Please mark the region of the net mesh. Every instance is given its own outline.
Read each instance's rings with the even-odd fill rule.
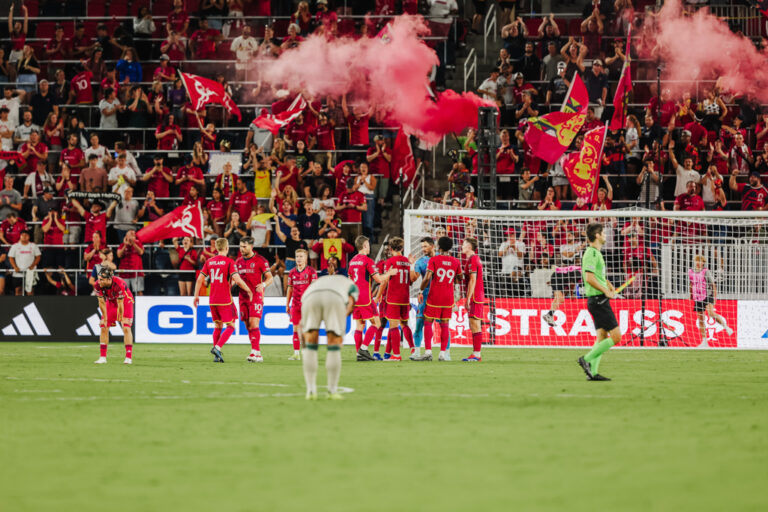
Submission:
[[[489,343],[501,345],[566,346],[591,345],[594,341],[594,326],[586,305],[580,268],[582,251],[587,247],[586,228],[590,222],[600,222],[605,228],[606,241],[603,251],[608,280],[616,287],[629,281],[619,298],[610,302],[622,331],[622,345],[736,347],[737,300],[766,300],[768,296],[768,219],[745,212],[708,212],[692,217],[689,212],[650,211],[638,208],[600,211],[489,211],[467,210],[424,201],[418,210],[407,211],[404,220],[406,252],[416,259],[422,255],[420,241],[425,237],[449,236],[454,242],[454,255],[458,257],[463,239],[473,237],[479,241],[478,253],[484,265],[486,294],[488,301],[486,330]],[[460,322],[463,314],[460,307],[454,314],[454,323]],[[414,296],[419,283],[414,283]]]

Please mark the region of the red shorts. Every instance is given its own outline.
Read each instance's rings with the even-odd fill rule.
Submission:
[[[291,306],[290,317],[292,325],[296,328],[300,325],[301,319],[301,304],[295,304]]]
[[[134,315],[134,302],[126,300],[124,302],[124,307],[123,316],[121,324],[124,326],[131,327],[133,323]],[[117,303],[107,301],[106,305],[107,307],[107,323],[106,327],[111,327],[115,325],[117,321],[117,316],[118,308]]]
[[[372,302],[367,305],[363,306],[355,306],[353,310],[353,320],[369,320],[374,318],[378,316],[378,312],[374,303]]]
[[[391,304],[387,303],[384,316],[389,320],[398,320],[407,322],[409,318],[410,304],[401,305],[395,304]]]
[[[231,303],[227,305],[211,305],[210,307],[212,318],[214,322],[220,322],[226,324],[234,322],[237,320],[237,312],[234,303]]]
[[[263,302],[255,300],[250,302],[246,301],[240,301],[239,305],[240,307],[240,319],[244,322],[248,322],[249,318],[254,318],[261,319],[263,310]]]
[[[479,303],[471,302],[468,308],[468,316],[471,318],[485,320],[485,316],[484,309],[485,304]]]
[[[452,313],[452,307],[442,307],[432,306],[427,303],[424,313],[424,317],[431,320],[450,320]]]

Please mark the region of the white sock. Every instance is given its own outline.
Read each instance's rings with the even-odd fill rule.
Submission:
[[[442,351],[442,349],[439,353],[440,358],[441,357],[445,357],[446,353],[446,351]]]
[[[368,349],[368,345],[363,344],[362,346],[361,344],[361,349],[367,351]]]
[[[327,353],[326,365],[327,377],[327,388],[329,393],[332,394],[337,393],[338,384],[340,376],[342,360],[340,350],[328,350]]]
[[[304,349],[303,366],[303,370],[308,393],[317,393],[316,379],[318,368],[318,351],[316,350]]]
[[[479,351],[473,351],[472,354],[473,355],[477,357],[480,357],[481,356],[481,352]]]
[[[432,355],[432,350],[430,349],[425,349],[424,353],[426,354],[424,355]]]
[[[295,350],[294,353],[294,355],[298,355],[300,354],[300,350]]]

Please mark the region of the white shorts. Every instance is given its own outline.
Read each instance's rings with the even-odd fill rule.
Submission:
[[[347,303],[341,296],[334,292],[326,290],[319,290],[303,297],[302,296],[301,319],[301,328],[302,332],[307,332],[320,329],[322,323],[324,323],[326,331],[341,337],[345,334],[346,330],[347,308]]]
[[[125,279],[126,283],[133,293],[137,293],[142,292],[143,294],[144,288],[144,277],[133,277],[135,278]]]

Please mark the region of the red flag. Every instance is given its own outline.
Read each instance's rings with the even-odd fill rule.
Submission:
[[[627,40],[625,60],[620,79],[614,97],[613,102],[614,110],[611,121],[609,125],[609,129],[614,130],[619,130],[624,128],[627,108],[629,97],[629,93],[632,89],[630,61],[631,26],[630,24]]]
[[[404,186],[408,185],[414,177],[416,170],[415,162],[408,136],[401,127],[398,131],[392,150],[392,175],[396,183],[399,182]]]
[[[285,111],[275,114],[270,114],[263,108],[260,115],[252,121],[255,126],[269,130],[276,137],[280,129],[288,124],[300,114],[304,111],[307,105],[302,95],[299,94]]]
[[[533,156],[537,157],[549,163],[555,163],[567,149],[583,124],[584,118],[582,114],[577,112],[568,113],[564,112],[553,112],[542,116],[527,119],[528,127],[525,134],[525,140],[531,148]]]
[[[571,153],[563,166],[567,177],[576,196],[585,198],[589,201],[592,197],[598,182],[604,144],[607,129],[605,125],[586,132],[580,153]]]
[[[225,91],[222,84],[212,80],[188,73],[180,72],[183,83],[192,103],[196,110],[200,110],[206,105],[212,103],[222,105],[231,113],[235,115],[240,122],[241,114],[239,109],[231,98]]]
[[[561,112],[572,113],[577,112],[586,115],[589,99],[588,92],[584,83],[578,72],[574,72],[574,76],[570,84],[568,92],[561,108]]]
[[[189,236],[195,238],[203,238],[203,213],[201,208],[198,203],[191,205],[177,207],[172,211],[156,220],[139,230],[136,236],[143,243],[147,243],[170,238]]]

